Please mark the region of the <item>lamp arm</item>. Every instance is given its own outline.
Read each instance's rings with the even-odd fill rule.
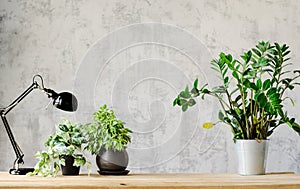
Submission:
[[[22,151],[15,140],[14,136],[10,128],[6,118],[5,115],[2,114],[1,117],[6,130],[10,140],[11,144],[12,145],[15,152],[17,158],[14,163],[14,168],[19,168],[15,166],[17,166],[24,163],[23,159],[24,155]]]
[[[9,112],[16,106],[17,106],[19,102],[20,102],[33,90],[39,87],[40,86],[36,83],[38,82],[33,82],[32,85],[31,85],[18,97],[9,105],[6,107],[2,109],[1,110],[1,116],[2,114],[6,115]]]
[[[24,155],[22,151],[16,141],[9,125],[8,120],[7,122],[6,116],[14,107],[18,105],[18,103],[22,101],[30,92],[39,87],[40,86],[36,83],[38,82],[32,82],[34,83],[30,86],[18,97],[8,106],[5,108],[0,109],[0,114],[7,133],[9,137],[11,144],[12,145],[15,152],[17,158],[14,163],[14,168],[18,169],[18,165],[24,163],[23,159]]]

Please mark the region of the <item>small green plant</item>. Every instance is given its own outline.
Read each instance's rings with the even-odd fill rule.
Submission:
[[[279,125],[286,124],[300,134],[300,126],[295,122],[295,118],[290,118],[287,113],[283,108],[285,100],[290,100],[293,106],[294,102],[290,97],[285,96],[286,90],[293,90],[295,86],[300,84],[296,81],[300,76],[300,70],[296,70],[292,71],[287,69],[291,64],[288,56],[290,52],[289,48],[286,44],[280,45],[277,42],[272,45],[268,42],[261,41],[252,49],[244,53],[241,57],[241,61],[233,58],[231,54],[220,53],[218,59],[212,60],[211,65],[213,70],[217,71],[222,82],[222,84],[211,89],[208,88],[206,83],[200,90],[198,87],[198,79],[195,80],[193,88],[189,90],[188,85],[178,96],[172,104],[181,106],[183,111],[196,104],[195,98],[201,95],[203,100],[206,95],[214,96],[220,102],[221,108],[218,114],[219,122],[215,123],[209,122],[203,124],[203,128],[212,128],[216,123],[222,122],[229,125],[234,135],[234,140],[239,139],[267,139]]]
[[[38,162],[35,167],[35,170],[29,175],[39,175],[47,177],[48,176],[56,176],[60,169],[59,163],[61,165],[65,165],[65,161],[64,156],[74,156],[74,166],[82,166],[87,164],[87,168],[90,173],[90,161],[89,163],[84,155],[82,144],[87,143],[87,141],[83,136],[80,129],[79,125],[71,123],[70,121],[65,119],[60,124],[56,125],[56,133],[50,136],[45,143],[45,145],[48,149],[47,151],[43,151],[35,153],[35,158],[37,158]]]
[[[94,155],[98,154],[101,148],[104,147],[106,150],[111,149],[120,151],[124,150],[124,148],[131,140],[129,133],[133,132],[129,129],[124,127],[125,124],[126,123],[116,118],[113,110],[108,109],[106,105],[103,105],[98,111],[94,112],[92,122],[83,126],[83,128],[85,135],[88,139],[88,143],[85,149],[89,151]]]

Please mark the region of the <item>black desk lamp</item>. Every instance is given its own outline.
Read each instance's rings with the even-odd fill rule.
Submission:
[[[4,108],[0,108],[0,114],[3,122],[11,143],[15,152],[17,158],[14,162],[13,168],[9,170],[9,173],[15,175],[24,175],[34,170],[34,168],[19,168],[19,165],[24,164],[24,163],[23,159],[24,155],[22,151],[16,141],[8,123],[6,116],[14,107],[18,105],[18,103],[24,99],[29,93],[35,89],[39,89],[45,92],[48,96],[48,98],[52,98],[53,100],[53,105],[57,108],[65,111],[69,111],[72,112],[77,110],[78,103],[76,97],[72,94],[67,92],[57,93],[54,91],[50,89],[44,88],[43,80],[41,76],[36,74],[33,78],[33,82],[31,86],[30,86],[17,98],[8,106]],[[40,78],[41,82],[41,86],[37,83],[36,78]]]

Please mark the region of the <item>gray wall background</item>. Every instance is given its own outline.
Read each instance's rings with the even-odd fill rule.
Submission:
[[[214,72],[210,70],[209,62],[222,50],[237,56],[261,40],[277,41],[281,43],[286,43],[291,47],[294,67],[299,69],[300,33],[300,1],[292,0],[266,0],[262,1],[232,0],[213,1],[209,0],[128,0],[124,1],[110,0],[0,0],[0,104],[2,108],[7,105],[30,85],[34,74],[41,74],[44,78],[45,86],[60,91],[66,90],[74,92],[79,100],[79,111],[73,114],[60,111],[49,105],[47,97],[36,90],[8,114],[8,118],[16,138],[24,152],[26,166],[33,166],[36,161],[33,157],[36,151],[44,149],[43,144],[47,137],[54,132],[54,126],[63,117],[79,123],[85,123],[89,121],[93,112],[105,103],[114,108],[119,118],[127,122],[127,126],[134,131],[132,142],[128,147],[130,158],[129,169],[133,172],[172,173],[213,173],[236,172],[236,160],[234,152],[231,131],[222,124],[208,131],[201,129],[203,121],[217,121],[218,104],[212,99],[208,98],[205,102],[198,100],[198,106],[183,114],[179,108],[172,108],[172,100],[187,83],[191,84],[195,77],[199,77],[201,84],[208,83],[213,86],[219,82]],[[271,136],[270,142],[267,171],[271,172],[288,171],[300,173],[299,136],[286,126],[282,126]],[[5,171],[12,167],[15,156],[1,122],[0,135],[0,170]],[[295,107],[287,105],[290,115],[300,120],[299,110],[299,88],[288,94],[295,100]],[[90,157],[95,171],[94,157]]]

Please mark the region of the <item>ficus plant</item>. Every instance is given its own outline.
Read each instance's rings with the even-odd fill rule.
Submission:
[[[108,108],[106,104],[102,105],[95,113],[94,111],[92,122],[85,125],[82,128],[84,135],[87,138],[88,142],[85,148],[86,150],[90,151],[92,155],[97,155],[101,148],[123,151],[127,144],[131,142],[131,137],[129,134],[133,132],[125,126],[125,122],[121,121],[122,120],[117,119],[113,110]]]
[[[38,162],[35,167],[33,172],[28,175],[32,175],[31,176],[35,175],[39,175],[47,177],[50,176],[55,176],[60,170],[60,165],[65,165],[65,160],[64,156],[74,156],[74,162],[73,166],[78,166],[76,167],[82,166],[86,164],[88,172],[90,172],[91,163],[87,161],[87,159],[84,154],[83,144],[87,143],[87,141],[83,135],[81,130],[80,125],[72,123],[68,119],[63,119],[62,122],[56,125],[56,130],[55,134],[49,136],[49,137],[45,143],[47,150],[45,151],[40,151],[35,154],[35,158],[37,158]]]
[[[241,60],[236,59],[230,54],[220,53],[218,58],[211,61],[211,68],[217,72],[222,82],[221,86],[217,86],[210,89],[207,84],[198,89],[198,79],[195,80],[191,91],[188,86],[177,97],[173,103],[174,106],[178,105],[181,106],[183,111],[196,104],[195,98],[201,96],[203,100],[206,95],[215,97],[219,101],[221,109],[218,114],[219,121],[217,123],[207,122],[203,124],[203,128],[210,128],[221,122],[229,126],[234,136],[234,141],[237,139],[267,139],[280,125],[287,124],[300,135],[300,128],[299,124],[295,122],[295,118],[289,117],[287,112],[284,108],[284,101],[289,100],[293,106],[295,101],[286,95],[287,90],[293,90],[298,83],[297,80],[300,76],[300,70],[294,70],[288,69],[291,65],[289,56],[290,52],[289,47],[285,44],[281,45],[277,43],[271,44],[269,42],[261,41],[253,48],[246,52],[241,56]]]

